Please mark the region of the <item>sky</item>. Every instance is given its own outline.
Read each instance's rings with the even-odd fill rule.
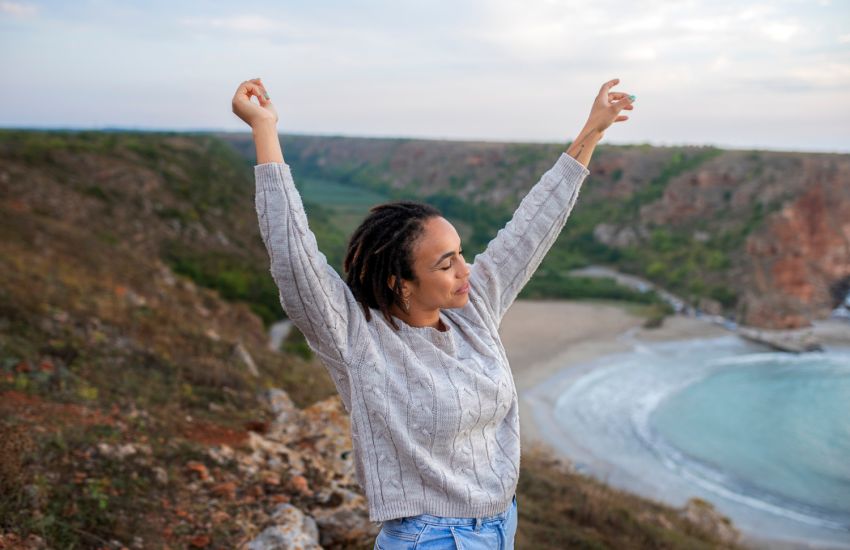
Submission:
[[[524,142],[568,142],[578,134],[604,81],[620,78],[613,90],[636,95],[635,109],[605,132],[602,144],[711,145],[727,148],[850,153],[850,0],[712,1],[608,0],[427,0],[216,2],[78,0],[74,1],[0,0],[0,66],[5,82],[0,88],[0,127],[158,129],[248,131],[248,127],[231,111],[231,100],[241,81],[261,77],[279,113],[281,133]]]

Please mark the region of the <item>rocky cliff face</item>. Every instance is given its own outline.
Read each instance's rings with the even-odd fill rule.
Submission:
[[[826,318],[844,296],[841,291],[850,279],[850,161],[846,158],[804,157],[785,181],[800,182],[797,192],[766,220],[764,226],[747,238],[746,249],[750,265],[742,284],[746,290],[747,320],[754,325],[775,328],[794,328],[808,325],[810,319]]]
[[[338,548],[368,545],[378,533],[380,525],[369,521],[366,501],[356,480],[353,452],[350,436],[350,422],[339,396],[333,396],[302,410],[295,406],[285,391],[273,389],[266,392],[264,402],[275,416],[263,433],[250,432],[247,445],[235,449],[225,445],[210,449],[209,455],[216,463],[235,465],[240,475],[236,481],[232,481],[234,493],[242,491],[258,481],[287,488],[294,497],[283,499],[277,504],[254,510],[252,521],[259,533],[246,546],[252,550],[288,548],[320,549],[324,547]],[[216,484],[210,480],[206,485],[213,490]],[[296,500],[296,507],[289,500]]]
[[[718,234],[731,229],[757,211],[761,218],[736,254],[729,281],[741,291],[743,299],[738,305],[741,323],[767,328],[795,328],[809,326],[811,320],[825,318],[838,303],[839,296],[834,289],[850,276],[850,157],[845,155],[762,152],[752,153],[730,151],[713,159],[694,171],[671,180],[660,199],[641,208],[640,226],[644,228],[649,224],[685,227],[698,220],[707,220],[708,233]]]

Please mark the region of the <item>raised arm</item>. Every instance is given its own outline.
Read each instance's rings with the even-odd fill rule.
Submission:
[[[590,170],[566,153],[562,153],[553,167],[546,172],[523,199],[512,218],[488,245],[483,253],[476,256],[471,267],[470,284],[483,299],[489,314],[498,326],[507,310],[535,271],[563,228],[576,201],[582,184]]]
[[[632,110],[633,96],[609,90],[620,80],[614,79],[603,84],[595,101],[588,121],[578,136],[522,200],[512,218],[488,245],[484,252],[476,256],[471,267],[470,286],[482,300],[487,314],[499,325],[505,313],[534,273],[562,230],[576,202],[583,182],[589,173],[587,166],[594,149],[608,127],[614,122],[625,121],[628,117],[618,113],[624,109]]]
[[[261,235],[270,259],[270,272],[280,291],[280,302],[285,312],[304,335],[308,343],[328,367],[344,398],[346,368],[357,356],[356,344],[364,342],[365,316],[344,281],[329,264],[324,254],[319,251],[315,236],[309,227],[301,198],[294,184],[289,165],[284,162],[277,131],[275,117],[250,119],[257,152],[257,164],[254,168],[255,178],[255,203]],[[271,104],[266,97],[260,103]],[[241,104],[240,109],[250,109]],[[252,107],[262,108],[252,103]]]

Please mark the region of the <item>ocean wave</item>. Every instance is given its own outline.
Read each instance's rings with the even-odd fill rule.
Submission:
[[[773,366],[795,367],[804,359],[799,356],[776,352],[757,352],[741,354],[740,341],[734,337],[724,336],[719,338],[656,343],[639,345],[631,352],[604,358],[600,368],[594,368],[574,381],[555,401],[555,410],[568,411],[573,420],[612,442],[604,452],[615,454],[604,458],[615,465],[619,462],[633,461],[632,470],[637,469],[637,460],[630,451],[638,443],[667,471],[704,490],[748,507],[819,528],[850,533],[850,520],[843,514],[766,490],[728,472],[720,465],[711,464],[678,448],[662,435],[652,422],[653,413],[667,401],[686,389],[724,370],[769,363]],[[839,365],[850,365],[850,356],[827,357],[821,352],[807,355],[808,360],[816,359]],[[712,350],[708,357],[694,362],[705,350]],[[675,368],[684,364],[688,368]]]

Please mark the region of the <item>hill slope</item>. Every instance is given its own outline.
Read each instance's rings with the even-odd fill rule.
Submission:
[[[723,150],[709,147],[608,146],[601,143],[590,162],[590,174],[569,222],[522,297],[564,295],[565,271],[591,263],[604,264],[645,277],[711,313],[721,313],[741,323],[766,328],[797,328],[828,316],[850,287],[850,155]],[[567,145],[550,145],[393,139],[376,139],[286,135],[282,137],[286,160],[292,165],[296,181],[322,178],[376,191],[390,197],[415,197],[438,205],[451,220],[472,228],[464,236],[471,250],[480,251],[507,220],[525,193]],[[254,160],[250,136],[222,134],[246,158]]]
[[[282,521],[280,510],[317,523],[323,545],[335,548],[371,548],[376,526],[365,523],[362,502],[348,481],[351,458],[345,418],[331,381],[318,362],[267,348],[266,325],[282,316],[255,218],[251,162],[213,136],[198,135],[2,131],[0,135],[0,546],[23,547],[237,547]],[[524,458],[519,498],[525,501],[518,540],[533,548],[558,548],[565,541],[592,548],[622,547],[627,537],[634,548],[716,548],[729,526],[699,502],[682,512],[608,489],[530,452]],[[327,211],[312,206],[311,225],[327,243],[340,238]]]

